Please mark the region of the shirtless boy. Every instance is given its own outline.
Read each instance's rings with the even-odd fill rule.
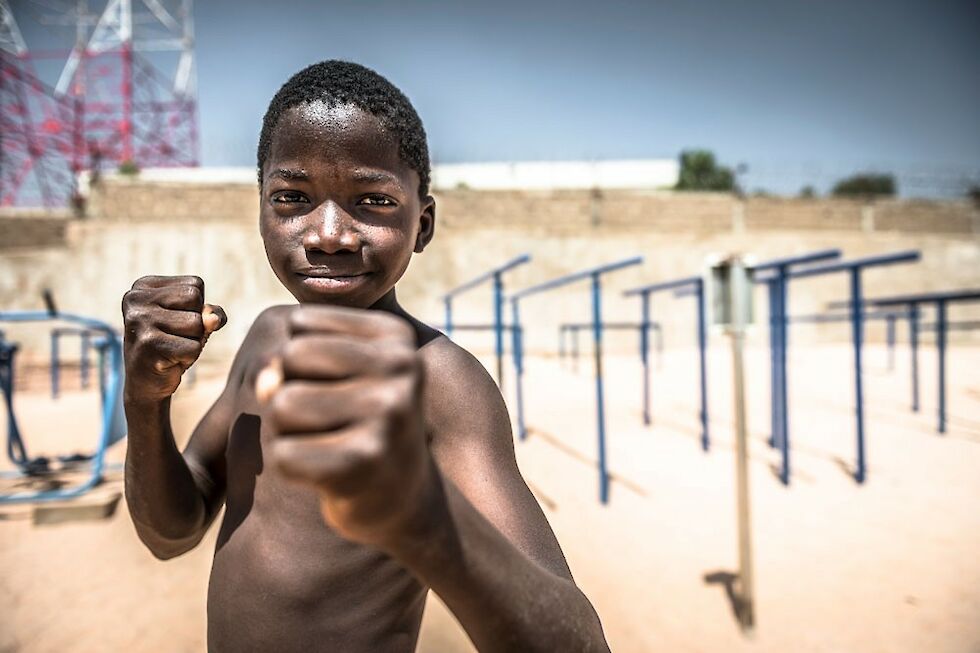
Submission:
[[[125,476],[128,505],[140,539],[160,560],[175,557],[197,546],[224,504],[208,591],[208,647],[212,652],[414,651],[427,590],[432,588],[450,608],[480,651],[608,651],[597,615],[572,578],[555,537],[517,469],[507,409],[492,379],[471,355],[406,312],[396,301],[395,286],[414,252],[421,252],[434,236],[435,204],[429,193],[429,164],[424,129],[409,101],[388,80],[351,62],[327,61],[300,71],[279,90],[266,113],[259,143],[260,229],[271,268],[300,304],[270,308],[257,318],[233,362],[226,388],[195,429],[183,453],[176,448],[170,421],[170,398],[210,335],[226,321],[220,307],[205,303],[204,281],[196,277],[143,277],[124,297],[126,383],[124,400],[130,430]]]

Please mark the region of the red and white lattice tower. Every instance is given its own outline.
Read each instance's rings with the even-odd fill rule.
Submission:
[[[0,75],[4,80],[0,108],[6,113],[8,106],[25,106],[15,113],[21,133],[10,164],[42,172],[48,187],[42,190],[38,173],[32,179],[8,173],[7,160],[0,172],[0,204],[40,204],[48,206],[65,206],[76,192],[75,181],[80,170],[114,169],[123,164],[134,164],[137,168],[197,166],[198,162],[197,110],[192,11],[192,0],[108,0],[100,13],[90,13],[87,0],[79,0],[46,22],[76,27],[72,48],[27,52],[5,0],[0,0],[4,10],[4,25],[12,25],[17,36],[0,42],[6,50]],[[57,81],[48,88],[33,74],[32,62],[53,58],[65,61]],[[7,89],[26,86],[34,90],[16,95]],[[24,94],[34,98],[34,106],[19,99]]]

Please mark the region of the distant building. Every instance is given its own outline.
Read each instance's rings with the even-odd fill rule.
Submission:
[[[558,161],[469,163],[441,164],[432,167],[432,187],[437,190],[450,190],[458,188],[466,188],[476,190],[512,190],[591,189],[654,189],[671,188],[676,184],[679,173],[679,163],[672,159],[655,160]]]

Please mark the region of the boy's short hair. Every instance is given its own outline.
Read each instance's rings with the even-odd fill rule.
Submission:
[[[282,115],[291,108],[309,102],[322,101],[330,105],[351,104],[375,116],[383,127],[397,134],[400,156],[419,176],[419,195],[421,199],[429,194],[430,164],[425,132],[420,118],[407,97],[387,79],[367,67],[346,61],[328,60],[311,65],[292,76],[279,90],[271,101],[264,117],[257,150],[258,180],[262,183],[264,165],[269,155],[273,133]]]

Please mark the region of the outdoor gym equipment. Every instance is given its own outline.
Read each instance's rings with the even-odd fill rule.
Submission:
[[[564,360],[566,356],[570,356],[572,362],[573,370],[576,370],[579,356],[579,340],[578,335],[580,330],[593,328],[591,323],[564,323],[559,326],[559,359]],[[602,330],[636,330],[640,335],[640,349],[642,361],[643,342],[644,338],[643,329],[655,331],[656,335],[656,348],[658,355],[658,362],[662,362],[663,342],[662,326],[657,322],[651,322],[647,325],[631,322],[605,322],[602,326]],[[566,333],[570,334],[571,346],[570,351],[566,344]]]
[[[641,324],[646,325],[650,324],[651,295],[662,291],[688,289],[695,298],[696,308],[696,337],[699,353],[700,403],[701,445],[705,452],[710,446],[707,396],[706,333],[704,297],[704,284],[701,277],[694,276],[638,287],[624,291],[624,296],[639,296],[641,300]],[[650,377],[648,348],[648,342],[645,336],[641,338],[641,358],[643,365],[642,397],[643,401],[643,420],[645,425],[651,424],[650,397]],[[646,328],[640,332],[646,334]]]
[[[600,503],[607,504],[609,480],[606,457],[606,438],[604,404],[602,366],[602,337],[603,325],[601,313],[601,275],[642,263],[642,257],[635,257],[562,276],[540,284],[523,289],[511,295],[513,351],[516,385],[518,431],[521,441],[527,437],[527,430],[525,424],[522,380],[523,370],[523,334],[520,321],[519,303],[521,299],[579,281],[589,279],[591,283],[592,326],[594,345],[597,417],[597,428],[599,491]]]
[[[493,282],[493,324],[497,379],[499,388],[503,388],[503,370],[504,336],[503,311],[504,297],[503,274],[512,269],[529,262],[531,258],[529,254],[523,254],[481,275],[462,284],[447,292],[443,297],[445,313],[445,327],[446,335],[451,338],[454,330],[460,327],[453,324],[452,301],[455,296],[489,281]]]
[[[126,436],[126,426],[122,406],[123,369],[121,340],[111,326],[95,319],[50,310],[45,312],[20,311],[0,312],[0,322],[22,323],[59,321],[72,323],[92,333],[102,334],[98,344],[109,361],[109,377],[100,396],[102,423],[95,451],[90,457],[74,455],[61,458],[62,462],[69,463],[88,461],[91,473],[86,481],[75,487],[0,495],[0,503],[32,502],[61,500],[79,496],[94,487],[102,478],[105,452],[110,445]],[[17,469],[12,475],[19,476],[39,475],[50,470],[47,459],[29,457],[16,418],[14,407],[16,344],[0,339],[0,387],[7,409],[8,432],[7,453]]]
[[[947,333],[949,329],[947,310],[949,303],[980,302],[980,289],[966,289],[895,296],[867,299],[853,296],[849,302],[841,302],[849,307],[860,306],[869,306],[877,308],[905,307],[912,316],[910,320],[910,340],[913,352],[913,410],[918,411],[918,371],[917,358],[918,336],[918,318],[921,305],[933,305],[936,313],[935,327],[938,362],[938,408],[937,429],[939,433],[945,433],[947,422],[946,365]],[[851,310],[853,314],[860,315],[864,310]],[[969,325],[973,323],[961,323]]]
[[[780,446],[782,457],[779,479],[788,485],[790,477],[790,454],[789,433],[786,354],[788,349],[787,327],[788,287],[789,280],[843,272],[848,273],[851,305],[863,306],[862,271],[868,268],[919,261],[921,254],[917,251],[903,251],[895,253],[836,262],[795,270],[778,267],[774,274],[764,280],[770,287],[770,309],[774,311],[775,318],[771,319],[779,349],[777,356],[774,348],[773,372],[779,376],[779,393],[773,397],[773,426],[778,436],[775,441]],[[862,369],[864,315],[862,310],[850,311],[855,375],[856,458],[854,477],[859,484],[866,480],[866,459]],[[764,266],[756,266],[756,273]]]
[[[81,379],[81,386],[84,390],[89,385],[90,353],[92,336],[100,333],[86,328],[70,327],[56,327],[51,330],[50,337],[50,366],[51,394],[54,399],[58,398],[60,389],[60,339],[65,336],[79,336],[80,344],[79,370]]]

